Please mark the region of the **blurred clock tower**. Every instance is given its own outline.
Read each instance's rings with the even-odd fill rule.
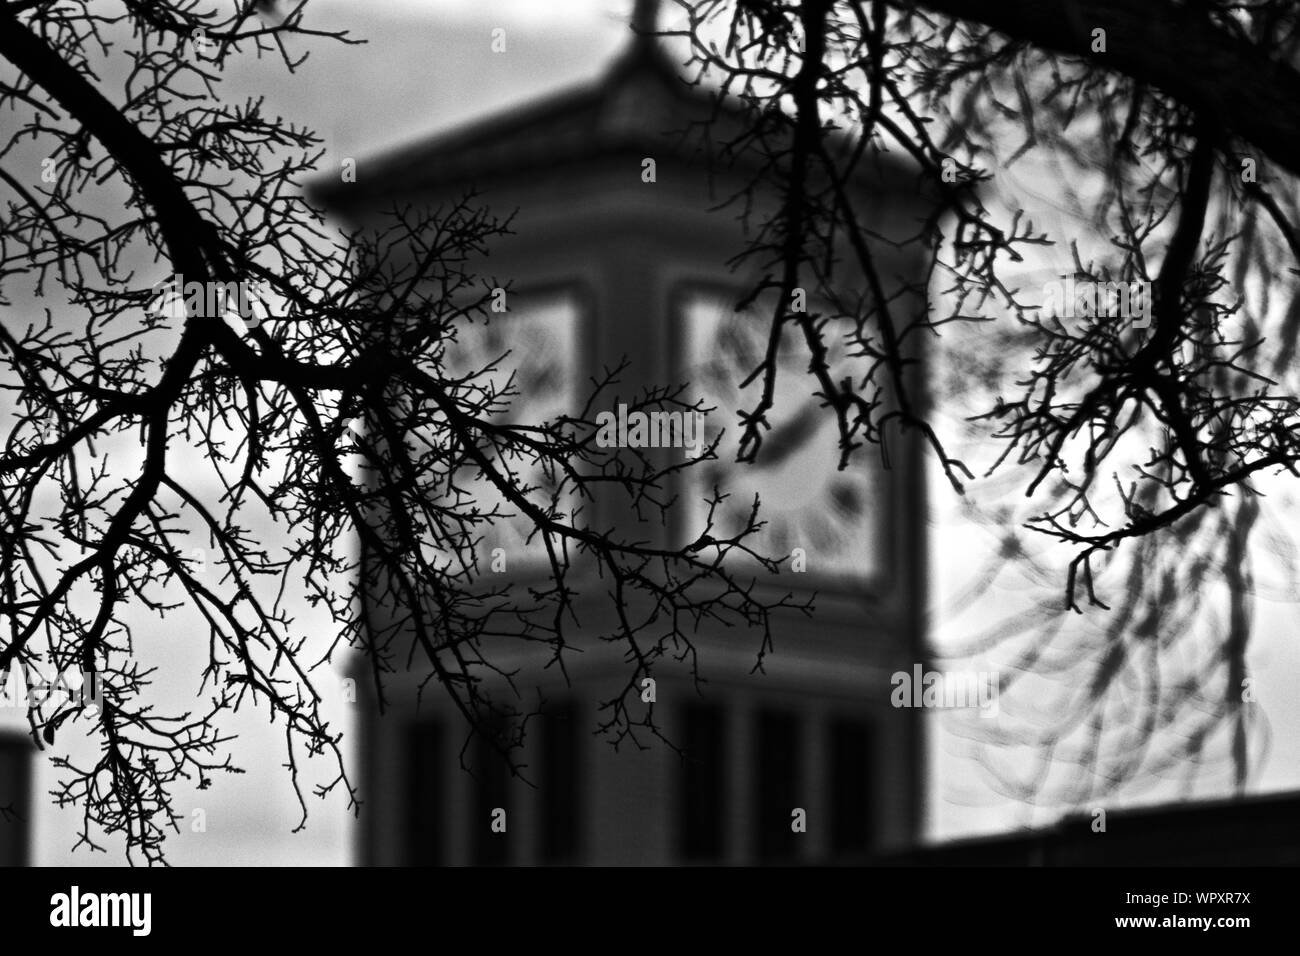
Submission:
[[[472,186],[491,209],[516,213],[511,235],[494,244],[485,269],[511,282],[509,311],[494,318],[478,345],[494,356],[511,347],[526,418],[581,406],[583,382],[631,358],[618,390],[625,402],[647,385],[685,382],[711,406],[707,437],[728,429],[718,460],[684,470],[673,527],[646,524],[644,537],[693,542],[703,529],[703,497],[716,481],[745,505],[760,493],[766,526],[756,547],[773,554],[803,548],[807,570],[771,580],[773,591],[817,592],[815,613],[779,618],[763,674],[753,672],[761,636],[701,627],[696,637],[704,689],[698,692],[685,666],[656,665],[656,717],[685,758],[663,745],[615,750],[597,734],[597,705],[625,664],[617,658],[578,654],[563,678],[539,684],[550,705],[524,756],[536,787],[510,779],[501,759],[470,744],[471,775],[459,766],[467,727],[432,688],[417,710],[414,677],[395,685],[388,714],[362,718],[364,780],[361,861],[376,864],[572,863],[633,864],[861,861],[915,844],[922,816],[924,764],[919,711],[890,707],[890,675],[924,661],[925,503],[920,447],[899,435],[887,471],[869,448],[841,473],[831,413],[817,405],[805,355],[783,355],[773,427],[754,465],[735,464],[736,410],[752,406],[752,389],[738,389],[766,338],[765,315],[732,308],[758,277],[727,267],[746,240],[734,209],[715,209],[757,172],[742,159],[723,166],[714,144],[740,129],[740,114],[723,108],[708,137],[679,135],[715,115],[714,95],[687,85],[653,37],[654,4],[637,0],[634,39],[599,80],[357,164],[356,181],[318,187],[314,195],[348,225],[363,226],[393,202],[435,205],[456,201]],[[911,169],[885,162],[855,183],[862,218],[885,237],[911,235],[926,212]],[[498,540],[525,574],[530,561],[521,525],[503,521]],[[923,263],[900,252],[879,271],[892,277],[920,277]],[[488,823],[494,808],[508,811],[508,831],[493,834]],[[744,516],[722,509],[722,531]],[[595,524],[630,520],[610,513]]]

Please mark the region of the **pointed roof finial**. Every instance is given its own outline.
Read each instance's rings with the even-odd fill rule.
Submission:
[[[635,42],[642,44],[652,44],[656,42],[655,34],[658,29],[659,0],[634,0],[631,27],[636,36]]]

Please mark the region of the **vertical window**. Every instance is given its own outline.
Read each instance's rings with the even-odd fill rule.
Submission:
[[[442,833],[445,809],[443,781],[445,774],[442,743],[443,728],[437,721],[423,720],[408,726],[406,751],[407,795],[407,828],[406,864],[413,866],[435,866],[444,863]]]
[[[808,810],[799,799],[800,780],[799,722],[794,714],[769,710],[759,711],[753,743],[753,790],[756,807],[754,821],[756,829],[755,849],[761,862],[791,862],[795,856],[797,835],[792,828],[792,811],[798,807]]]
[[[475,736],[473,769],[474,777],[473,798],[470,803],[471,862],[476,866],[504,866],[509,859],[508,832],[495,832],[492,827],[496,809],[504,810],[508,827],[510,810],[509,803],[510,771],[508,759],[501,751],[507,739],[504,726],[498,724],[489,727]],[[499,746],[493,746],[495,740]]]
[[[725,724],[722,709],[714,705],[691,703],[684,709],[683,756],[684,762],[679,773],[680,789],[679,793],[681,852],[686,861],[718,861],[726,851],[726,777]]]
[[[551,707],[544,720],[542,733],[541,794],[541,807],[539,856],[544,864],[563,864],[576,862],[580,851],[579,839],[580,803],[582,796],[579,787],[581,776],[579,761],[581,731],[577,708],[570,700]]]
[[[862,721],[836,718],[829,726],[828,755],[830,779],[829,790],[831,796],[830,851],[833,856],[861,855],[872,849],[871,820],[873,808],[870,790],[870,766],[871,754],[869,725]]]

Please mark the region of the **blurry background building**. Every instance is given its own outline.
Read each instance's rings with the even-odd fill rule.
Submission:
[[[29,738],[17,732],[0,731],[0,866],[22,866],[27,864],[30,850],[30,827],[32,810],[31,777],[33,744]]]

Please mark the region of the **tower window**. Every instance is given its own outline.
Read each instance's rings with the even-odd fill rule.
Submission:
[[[830,827],[830,851],[834,856],[860,855],[869,851],[872,845],[870,822],[873,809],[869,785],[870,752],[870,726],[864,721],[837,718],[829,726],[828,755],[830,776],[829,787],[831,798]]]
[[[799,721],[793,713],[765,710],[758,713],[752,761],[756,810],[754,820],[756,831],[755,848],[761,862],[789,862],[795,858],[797,835],[792,828],[794,808],[805,808],[799,799],[800,759],[799,742]]]
[[[443,844],[440,831],[444,818],[444,791],[443,727],[437,721],[426,719],[409,725],[406,737],[406,764],[408,781],[406,864],[412,866],[435,866],[444,863]]]
[[[544,863],[570,863],[575,861],[579,852],[579,822],[581,818],[579,779],[580,775],[579,756],[581,731],[577,708],[570,700],[550,707],[544,719],[542,736],[541,795],[541,819],[539,855]]]
[[[722,709],[714,705],[693,702],[685,707],[683,741],[684,763],[681,769],[679,804],[681,816],[679,830],[682,839],[681,850],[683,857],[690,861],[716,861],[722,857],[726,848],[726,776],[725,723]]]
[[[509,823],[509,809],[510,767],[507,758],[493,742],[503,745],[507,739],[504,726],[498,723],[489,726],[475,737],[474,784],[469,810],[471,817],[468,824],[471,837],[471,859],[474,866],[505,866],[509,858],[508,832],[495,832],[492,827],[494,815],[498,809],[506,811],[507,828]]]

